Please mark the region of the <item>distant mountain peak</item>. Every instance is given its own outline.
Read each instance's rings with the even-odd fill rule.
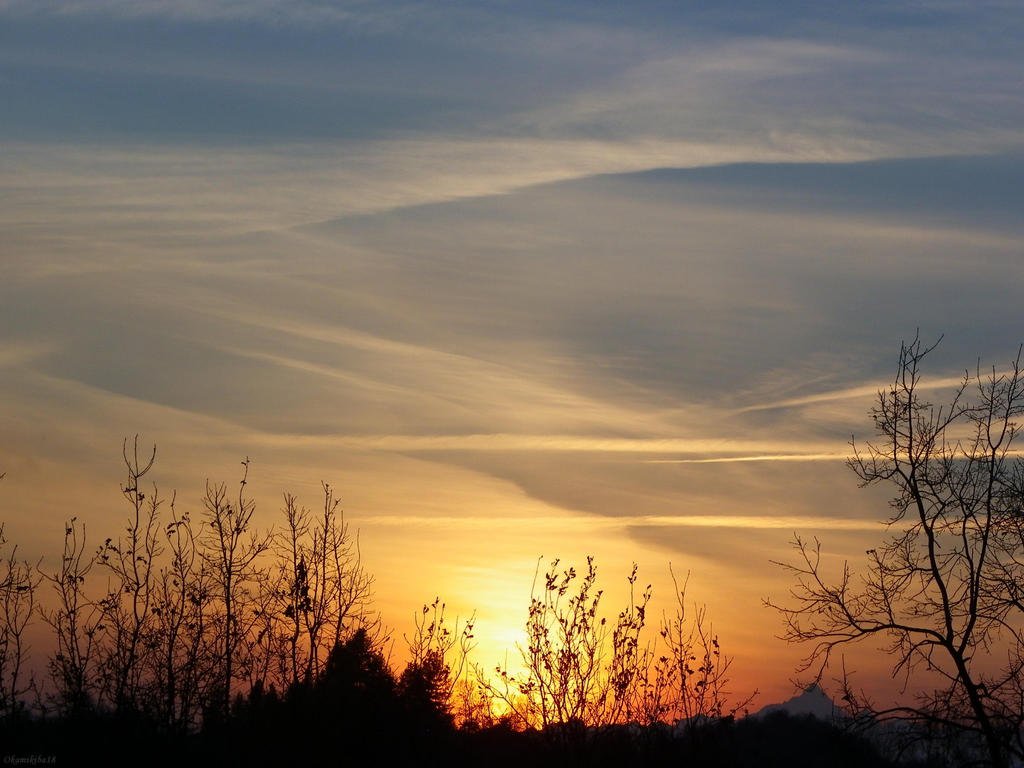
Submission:
[[[829,722],[833,722],[846,717],[842,710],[832,700],[815,682],[805,688],[803,692],[784,702],[768,705],[750,716],[760,718],[777,712],[781,712],[793,717],[802,717],[811,716]]]

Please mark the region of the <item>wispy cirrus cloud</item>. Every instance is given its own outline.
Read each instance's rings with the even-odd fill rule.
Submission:
[[[383,517],[369,517],[362,519],[365,524],[387,527],[424,527],[445,526],[456,529],[515,530],[545,530],[570,531],[577,529],[615,531],[637,528],[698,528],[760,530],[875,531],[880,526],[875,520],[840,519],[815,515],[780,517],[740,515],[720,516],[713,515],[643,516],[631,516],[620,519],[607,517],[595,520],[578,516],[568,517],[546,516],[525,517],[465,516],[437,517],[395,515]]]
[[[344,24],[375,26],[395,12],[397,4],[372,8],[366,3],[358,0],[44,0],[0,0],[0,12],[25,17],[47,18],[103,17],[117,19],[157,19],[169,21],[212,22],[259,22],[269,24],[287,23],[304,25],[327,24]],[[410,3],[405,5],[410,11],[416,6]]]
[[[44,342],[28,342],[17,339],[11,340],[0,340],[0,367],[24,366],[55,352],[57,348],[53,344]]]
[[[794,154],[766,146],[650,140],[620,142],[580,140],[440,138],[433,140],[366,141],[337,146],[326,142],[272,144],[255,148],[56,144],[9,143],[1,162],[0,192],[10,202],[0,214],[0,224],[12,232],[103,224],[119,237],[146,223],[146,237],[170,227],[176,235],[225,234],[290,227],[432,203],[503,194],[534,185],[600,174],[628,172],[663,167],[695,167],[750,160],[766,162],[794,159]],[[832,160],[854,160],[869,157],[852,149],[830,153]],[[820,158],[814,152],[802,159]]]
[[[850,399],[864,400],[876,396],[879,391],[885,391],[891,386],[891,382],[876,382],[876,383],[854,386],[828,392],[824,392],[771,402],[759,403],[742,407],[736,410],[737,415],[754,411],[796,408],[804,406]],[[964,383],[964,376],[959,377],[942,377],[929,379],[921,384],[920,390],[925,391],[954,388]]]
[[[822,452],[822,445],[766,441],[738,440],[727,438],[624,438],[592,436],[517,434],[392,435],[343,435],[320,438],[324,444],[344,448],[368,449],[399,452],[512,451],[629,454],[691,454],[696,458],[645,460],[651,463],[689,463],[743,461],[832,460],[845,458],[845,454],[837,452]],[[275,434],[270,440],[276,442],[287,437]],[[293,440],[306,438],[292,435]],[[827,443],[824,447],[836,447]]]

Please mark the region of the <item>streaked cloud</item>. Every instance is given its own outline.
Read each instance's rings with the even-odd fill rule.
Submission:
[[[22,342],[15,340],[4,343],[0,342],[0,367],[13,366],[23,366],[31,363],[54,352],[54,348],[50,344],[40,343]]]
[[[621,454],[645,453],[666,454],[697,454],[703,457],[694,459],[648,460],[653,462],[706,461],[798,460],[833,459],[843,458],[845,453],[807,453],[808,446],[804,444],[789,446],[777,443],[707,438],[683,439],[640,439],[597,437],[572,437],[563,435],[483,434],[466,435],[361,435],[327,439],[341,447],[407,452],[458,451],[498,451],[595,452]],[[733,454],[741,454],[737,456],[726,455],[708,456],[706,454]],[[788,447],[792,450],[788,453],[779,453]],[[752,456],[750,451],[761,451]]]
[[[802,155],[753,143],[736,145],[657,140],[621,141],[439,138],[435,140],[366,141],[336,145],[328,143],[282,144],[249,148],[88,145],[8,143],[3,158],[0,191],[11,203],[0,215],[4,227],[30,233],[55,224],[61,229],[102,222],[116,228],[109,234],[124,237],[145,224],[147,236],[171,227],[176,237],[279,229],[427,204],[504,194],[533,185],[607,173],[619,173],[665,167],[697,167],[744,161],[821,160],[818,154]],[[849,161],[867,158],[869,154],[832,152],[828,159]],[[59,206],[59,220],[52,221],[51,206]]]
[[[449,517],[396,515],[392,516],[362,518],[361,522],[366,525],[400,527],[449,527],[462,530],[467,528],[492,530],[533,531],[552,529],[566,531],[584,527],[593,532],[595,528],[611,531],[649,527],[658,528],[723,528],[756,529],[793,531],[798,529],[806,531],[878,531],[878,522],[870,520],[840,519],[819,516],[779,517],[732,515],[728,516],[643,516],[639,517],[588,519],[577,517],[568,518],[550,517],[487,517],[457,516]]]
[[[795,398],[746,406],[736,410],[738,414],[761,410],[768,410],[790,408],[849,399],[863,400],[869,397],[873,398],[880,391],[886,390],[890,382],[878,382],[877,383],[862,385]],[[924,381],[921,390],[946,389],[956,387],[962,384],[965,379],[961,377],[954,377],[935,378]]]
[[[73,17],[95,16],[125,19],[154,18],[173,21],[214,22],[246,22],[279,23],[283,21],[304,24],[336,23],[340,24],[356,22],[373,16],[367,12],[365,3],[340,0],[291,0],[287,3],[280,0],[150,0],[42,0],[38,2],[27,0],[3,0],[0,4],[0,12],[29,16]]]

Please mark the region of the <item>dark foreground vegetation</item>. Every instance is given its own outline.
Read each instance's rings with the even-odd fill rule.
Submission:
[[[676,611],[648,627],[650,591],[630,572],[628,604],[606,617],[593,560],[579,571],[553,561],[538,571],[514,665],[486,670],[470,663],[474,620],[450,622],[440,598],[419,611],[399,670],[389,663],[395,646],[372,604],[372,582],[331,487],[323,485],[323,504],[313,513],[285,493],[279,525],[262,531],[254,524],[246,459],[236,491],[209,481],[197,511],[183,511],[148,480],[157,453],[124,441],[126,525],[96,546],[75,517],[65,524],[61,558],[50,568],[25,560],[0,532],[0,748],[5,764],[342,765],[362,758],[385,764],[616,766],[650,765],[795,766],[975,765],[1008,768],[1024,761],[1024,464],[1014,444],[1024,406],[1024,375],[1019,354],[1007,370],[967,375],[946,406],[936,407],[923,398],[919,366],[930,350],[916,340],[902,348],[896,378],[872,410],[877,442],[855,447],[850,465],[864,484],[890,484],[896,491],[885,535],[857,576],[849,563],[831,577],[821,566],[820,544],[797,539],[790,602],[778,604],[789,640],[810,645],[804,670],[820,681],[833,654],[863,640],[887,641],[896,674],[916,686],[917,698],[897,707],[878,707],[843,675],[838,688],[849,716],[841,726],[807,718],[743,716],[754,694],[733,697],[728,690],[729,660],[700,605],[686,606],[685,585],[675,585]],[[29,640],[46,628],[51,640],[45,659],[32,657]]]
[[[651,587],[640,588],[636,568],[628,575],[629,604],[605,618],[593,559],[581,571],[552,562],[538,571],[515,667],[485,670],[470,663],[474,620],[450,622],[439,599],[417,611],[414,631],[404,638],[406,663],[397,672],[388,661],[395,648],[372,604],[372,583],[331,487],[324,485],[323,504],[314,515],[285,494],[280,526],[263,532],[253,526],[254,503],[247,495],[248,461],[234,495],[222,484],[208,484],[198,515],[178,511],[177,500],[142,482],[154,467],[155,450],[139,455],[136,441],[124,442],[126,524],[120,535],[91,548],[79,520],[66,522],[61,560],[53,569],[21,560],[9,543],[0,573],[0,750],[9,764],[273,765],[345,765],[357,757],[385,764],[617,766],[680,764],[728,766],[884,766],[871,744],[815,719],[739,718],[753,696],[729,697],[727,673],[731,664],[700,605],[687,609],[684,585],[676,588],[676,612],[663,617],[650,638],[644,635]],[[48,629],[53,641],[45,666],[33,665],[28,640],[31,629]]]
[[[323,673],[315,683],[296,685],[282,695],[258,688],[236,699],[227,718],[206,720],[195,732],[171,733],[143,715],[83,710],[73,715],[45,718],[22,716],[6,721],[0,737],[5,755],[54,759],[56,764],[272,766],[308,764],[342,766],[366,760],[385,765],[506,766],[646,766],[677,765],[798,768],[828,765],[843,768],[883,768],[890,765],[870,742],[820,720],[777,714],[760,719],[722,718],[689,725],[628,724],[587,727],[579,720],[538,729],[516,728],[511,718],[501,718],[483,728],[470,723],[458,728],[445,706],[432,702],[426,690],[405,676],[396,680],[362,631],[332,650]]]

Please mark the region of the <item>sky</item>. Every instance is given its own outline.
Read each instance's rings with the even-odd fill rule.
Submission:
[[[901,339],[944,337],[926,367],[938,399],[966,368],[1008,362],[1024,339],[1020,311],[1024,223],[1024,9],[1018,2],[576,2],[281,0],[0,0],[0,473],[0,518],[21,551],[53,561],[66,519],[76,514],[100,540],[123,525],[121,442],[128,435],[159,446],[154,481],[197,510],[206,480],[236,482],[246,455],[260,524],[274,524],[286,490],[314,508],[322,479],[338,490],[376,585],[377,603],[398,638],[435,594],[462,618],[476,611],[479,659],[487,665],[520,639],[538,557],[577,563],[594,554],[612,612],[634,560],[660,600],[671,598],[668,564],[689,575],[688,599],[707,604],[741,690],[761,689],[761,704],[787,697],[801,651],[775,639],[782,622],[762,601],[786,598],[788,578],[771,560],[788,559],[793,533],[820,538],[829,564],[862,562],[888,512],[886,488],[861,489],[844,463],[851,437],[870,438],[872,398],[894,373]]]

